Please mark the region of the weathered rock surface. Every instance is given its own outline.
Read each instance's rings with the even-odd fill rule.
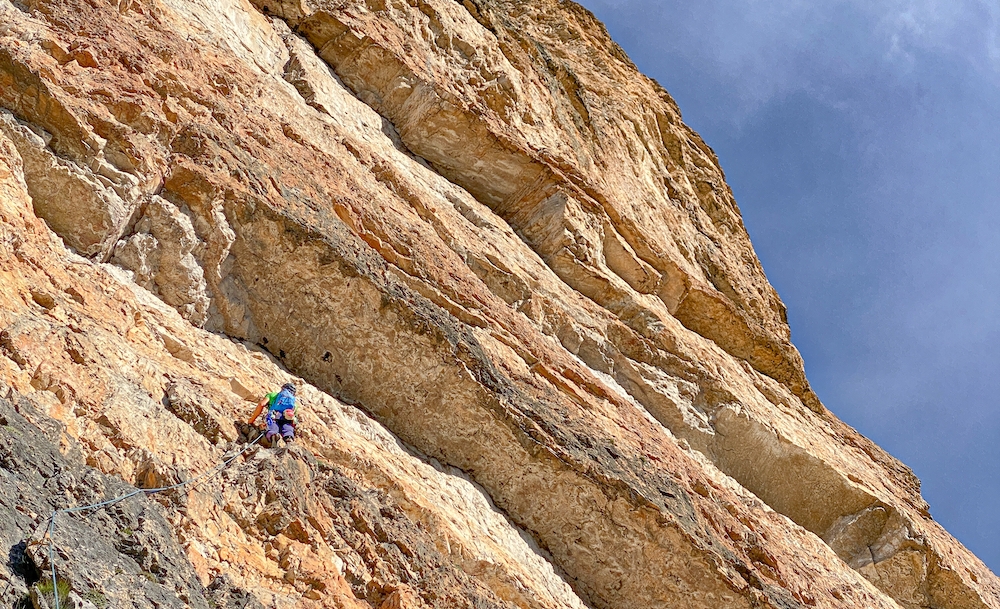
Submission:
[[[438,607],[1000,607],[1000,585],[986,567],[931,520],[912,472],[827,412],[809,388],[778,297],[764,278],[717,160],[657,84],[641,76],[588,12],[567,2],[163,0],[92,3],[81,0],[0,1],[0,378],[41,414],[66,426],[58,445],[102,473],[145,488],[174,483],[207,469],[247,438],[235,425],[257,397],[294,374],[307,381],[299,446],[256,450],[208,485],[156,502],[172,537],[160,535],[165,554],[182,547],[190,595],[224,606]],[[65,556],[56,566],[78,595],[97,583]],[[121,523],[102,516],[107,539]]]
[[[582,608],[582,603],[530,537],[497,511],[483,491],[457,472],[415,457],[391,434],[362,413],[306,386],[299,392],[310,407],[302,413],[301,448],[257,449],[206,482],[148,500],[134,499],[88,516],[59,515],[56,528],[57,572],[77,596],[104,594],[112,606],[190,605],[294,607],[521,607]],[[13,145],[0,137],[0,239],[10,246],[0,250],[0,288],[3,292],[0,341],[0,405],[4,482],[4,539],[13,557],[24,543],[33,561],[10,560],[0,577],[15,603],[48,567],[45,527],[50,511],[99,501],[134,486],[152,488],[191,479],[246,443],[245,426],[236,425],[254,405],[246,400],[289,379],[267,355],[195,328],[113,266],[95,266],[62,248],[32,212]],[[155,508],[157,537],[123,558],[94,539],[111,539],[114,547],[130,544],[137,526],[131,519]],[[145,582],[162,571],[192,586],[178,597],[174,578],[138,597],[117,567]]]
[[[52,537],[58,549],[59,576],[65,579],[76,596],[102,606],[129,607],[209,607],[192,568],[175,538],[163,507],[141,496],[96,513],[84,520],[69,515],[59,518]],[[44,531],[53,510],[94,502],[132,490],[122,481],[84,466],[80,448],[70,439],[62,451],[46,438],[63,439],[63,429],[21,397],[11,393],[12,399],[0,399],[0,461],[3,473],[0,500],[5,516],[0,527],[0,539],[12,556],[25,552],[16,563],[21,565],[1,577],[7,587],[3,603],[11,607],[28,594],[26,583],[43,587],[50,582],[49,573],[48,543],[24,543],[37,531]]]

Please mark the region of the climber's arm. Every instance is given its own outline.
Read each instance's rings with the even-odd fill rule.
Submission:
[[[266,396],[258,402],[258,403],[252,415],[248,421],[248,424],[253,425],[256,419],[259,417],[268,401],[268,397]]]

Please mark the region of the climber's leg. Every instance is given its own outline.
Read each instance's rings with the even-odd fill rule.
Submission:
[[[266,436],[266,441],[271,442],[276,439],[280,432],[278,423],[272,415],[273,411],[268,411],[265,421],[267,427]]]
[[[283,438],[286,442],[291,442],[294,438],[294,425],[286,420],[282,420],[280,427],[280,431]]]

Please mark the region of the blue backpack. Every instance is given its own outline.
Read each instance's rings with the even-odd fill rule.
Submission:
[[[269,407],[270,410],[275,411],[282,412],[287,409],[294,409],[296,405],[296,397],[286,390],[281,390],[277,395]]]

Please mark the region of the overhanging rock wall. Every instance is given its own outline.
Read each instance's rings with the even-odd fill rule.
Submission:
[[[667,93],[639,73],[588,12],[569,2],[249,2],[47,0],[23,4],[0,0],[1,255],[0,378],[47,417],[60,420],[90,466],[137,484],[188,474],[239,440],[232,423],[288,371],[330,395],[308,389],[302,444],[275,467],[267,451],[233,471],[234,494],[192,498],[170,521],[203,587],[221,576],[266,603],[326,606],[859,607],[997,607],[1000,588],[987,568],[931,520],[911,471],[828,413],[809,388],[779,299],[764,277],[714,153],[688,128]],[[250,482],[258,468],[290,468],[299,474]]]

